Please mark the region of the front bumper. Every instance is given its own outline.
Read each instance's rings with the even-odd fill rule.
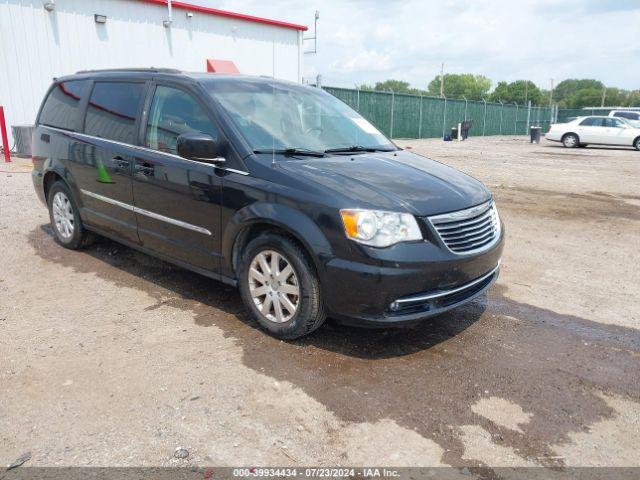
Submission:
[[[323,281],[323,293],[329,315],[348,323],[373,326],[396,325],[416,322],[442,313],[469,302],[486,291],[497,280],[504,241],[504,231],[499,241],[486,251],[473,255],[463,256],[454,254],[427,242],[398,246],[402,250],[404,262],[381,261],[378,265],[335,259],[328,262]],[[420,261],[409,261],[418,257]]]

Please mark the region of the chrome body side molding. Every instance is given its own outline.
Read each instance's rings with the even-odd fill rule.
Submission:
[[[122,202],[87,190],[81,189],[82,194],[110,204],[120,207],[138,214],[144,215],[154,219],[194,231],[206,235],[213,235],[208,229],[169,217]]]

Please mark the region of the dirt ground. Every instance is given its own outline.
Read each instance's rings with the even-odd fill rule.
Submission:
[[[345,327],[330,321],[311,337],[295,342],[276,341],[262,333],[245,314],[236,290],[104,240],[81,252],[67,251],[53,241],[46,210],[34,196],[28,160],[0,165],[0,464],[9,464],[26,451],[33,455],[26,465],[170,466],[175,465],[306,465],[544,466],[550,474],[568,466],[640,466],[640,263],[640,152],[628,149],[564,149],[548,142],[532,146],[524,138],[492,137],[458,142],[399,140],[398,144],[472,174],[491,188],[506,226],[507,240],[500,279],[485,298],[409,329],[373,331]],[[180,460],[173,455],[177,448],[187,449],[188,457]]]

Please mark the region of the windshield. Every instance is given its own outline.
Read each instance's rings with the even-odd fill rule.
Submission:
[[[321,89],[261,79],[219,79],[203,83],[209,94],[221,104],[254,151],[279,150],[323,152],[330,150],[350,149],[356,151],[363,149],[383,150],[388,151],[398,149],[370,123],[345,104]]]

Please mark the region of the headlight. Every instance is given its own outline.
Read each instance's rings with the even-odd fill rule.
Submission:
[[[340,212],[347,237],[362,244],[378,247],[386,247],[400,242],[422,240],[422,234],[414,216],[410,214],[370,210],[350,209],[344,209]]]

